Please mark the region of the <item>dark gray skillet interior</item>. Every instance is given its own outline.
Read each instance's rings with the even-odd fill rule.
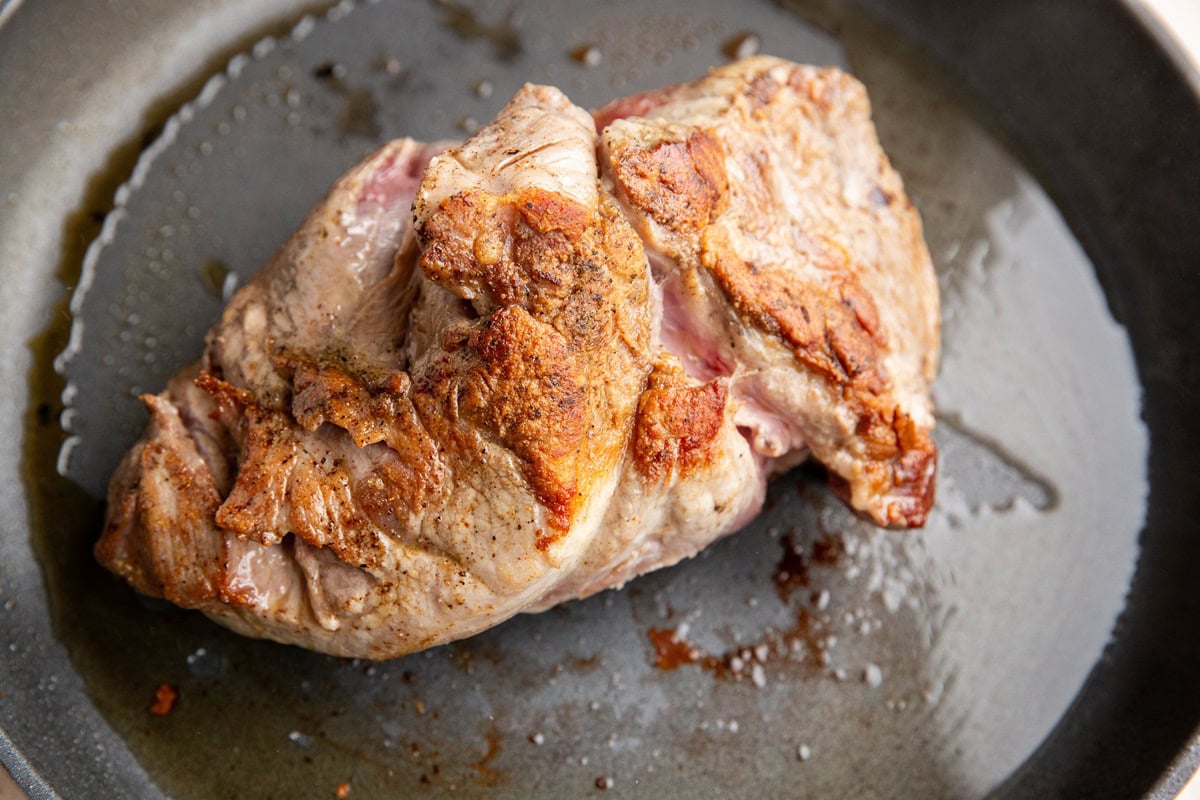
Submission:
[[[956,4],[914,2],[877,6],[896,26],[952,67],[986,102],[1007,134],[1022,147],[1094,262],[1114,313],[1131,334],[1143,390],[1143,416],[1150,428],[1150,495],[1140,557],[1117,635],[1069,713],[1021,771],[1001,791],[1008,796],[1121,797],[1143,792],[1195,732],[1200,714],[1200,637],[1194,635],[1200,597],[1194,569],[1200,554],[1197,520],[1189,505],[1200,484],[1200,376],[1198,311],[1200,306],[1200,113],[1194,76],[1189,80],[1127,9],[1117,4],[1012,2]],[[1195,745],[1185,757],[1184,776],[1196,767]],[[1164,795],[1183,786],[1177,778]]]
[[[984,121],[1017,152],[1058,206],[1095,268],[1112,314],[1125,328],[1134,351],[1149,442],[1149,493],[1136,568],[1111,639],[1064,715],[1039,747],[995,791],[999,797],[1171,797],[1199,762],[1194,736],[1200,717],[1200,640],[1194,635],[1200,596],[1194,574],[1200,547],[1190,502],[1200,485],[1200,423],[1195,412],[1200,380],[1200,164],[1200,105],[1195,86],[1133,12],[1119,3],[939,2],[932,0],[863,0],[860,4],[801,3],[817,19],[839,19],[847,6],[894,32],[898,45],[939,66]],[[210,705],[226,699],[216,676],[248,657],[278,661],[283,687],[263,683],[264,705],[210,714],[200,739],[221,742],[220,726],[271,725],[273,702],[305,703],[313,693],[366,686],[374,693],[340,719],[277,734],[280,761],[255,765],[229,755],[241,771],[211,783],[228,791],[289,785],[253,774],[315,757],[323,779],[368,752],[335,751],[359,725],[353,717],[390,707],[389,694],[409,700],[455,694],[437,675],[501,674],[525,637],[559,639],[577,658],[565,665],[545,663],[547,677],[604,702],[595,729],[613,737],[607,750],[653,746],[621,739],[621,712],[636,722],[639,710],[619,707],[620,688],[602,680],[611,665],[588,656],[604,646],[644,658],[645,639],[585,642],[579,631],[611,598],[516,622],[461,649],[446,649],[407,670],[380,668],[406,686],[385,687],[366,679],[367,665],[339,664],[272,646],[233,642],[195,618],[135,603],[85,557],[90,535],[34,536],[30,528],[59,520],[63,530],[95,518],[96,506],[81,493],[50,478],[54,453],[38,452],[58,406],[47,397],[61,388],[47,373],[48,358],[63,344],[52,331],[58,285],[49,274],[55,261],[20,263],[12,257],[21,238],[0,223],[8,258],[0,269],[17,286],[36,287],[38,314],[15,309],[4,324],[3,401],[13,445],[5,461],[0,564],[0,757],[34,797],[155,796],[178,781],[135,760],[155,734],[153,724],[123,724],[131,695],[95,685],[121,676],[81,677],[61,607],[53,624],[46,597],[95,593],[97,609],[78,614],[98,624],[112,623],[112,649],[154,647],[123,656],[172,681],[171,668],[188,658],[189,688],[211,693]],[[303,8],[282,1],[256,19],[221,17],[229,30],[196,60],[212,59],[148,110],[140,128],[148,145],[164,120],[231,56],[265,34],[286,31]],[[43,32],[70,4],[0,4],[0,66],[11,37],[43,29],[42,57],[61,51],[67,64],[79,54]],[[552,720],[530,708],[515,731],[547,732],[546,747],[511,741],[514,727],[498,721],[506,736],[497,765],[523,747],[520,765],[535,772],[540,759],[564,757],[552,732],[588,726],[554,707]],[[68,235],[57,260],[60,279],[71,283],[97,226],[79,219],[108,201],[93,196],[46,211]],[[494,725],[465,785],[456,777],[422,776],[468,795],[513,792],[524,779],[492,770]],[[770,566],[778,552],[762,524],[763,553],[740,541],[689,568],[694,576],[721,576],[722,553],[738,566]],[[661,597],[687,599],[689,590],[663,577],[616,597],[620,612],[649,615]],[[0,176],[19,175],[19,143],[53,115],[24,112],[0,123],[12,127]],[[788,772],[763,777],[766,796],[822,795],[822,787]],[[138,136],[108,156],[118,182],[129,176]],[[959,784],[937,782],[935,766],[910,771],[929,794],[952,795]],[[401,730],[397,758],[436,771],[438,755],[411,749]],[[720,769],[737,771],[750,736],[745,730],[719,759]],[[486,718],[486,710],[469,706],[480,696],[464,690],[462,706],[443,710],[447,717]],[[0,104],[22,96],[18,70],[0,77]],[[152,29],[153,4],[130,4],[128,23]],[[423,714],[406,723],[436,743],[445,732]],[[845,769],[871,770],[870,752],[840,756]],[[143,614],[149,633],[129,637],[129,615]],[[787,516],[795,499],[780,489],[774,514]],[[215,642],[232,666],[219,663],[196,644]],[[559,795],[591,791],[590,779],[557,787]],[[180,751],[178,775],[204,769]],[[745,687],[715,688],[712,708]],[[0,182],[0,213],[19,200]],[[79,177],[50,172],[45,179],[73,187]],[[92,180],[92,195],[116,188],[100,176]],[[678,678],[699,691],[711,681],[692,675]],[[552,797],[557,789],[533,777],[527,784]],[[605,774],[596,757],[579,775]],[[389,786],[363,783],[356,797]],[[717,758],[709,745],[697,746],[698,757]],[[35,47],[18,50],[29,69]],[[618,777],[617,792],[640,793]],[[332,794],[332,783],[313,788],[316,795]],[[563,42],[577,35],[564,19]],[[531,658],[555,645],[531,645]],[[165,723],[191,720],[186,709]],[[825,57],[820,36],[808,45]],[[611,675],[641,674],[613,666]]]

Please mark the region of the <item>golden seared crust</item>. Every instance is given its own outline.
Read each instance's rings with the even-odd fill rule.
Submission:
[[[724,155],[720,142],[708,132],[696,128],[681,140],[665,139],[622,148],[614,154],[613,164],[616,181],[631,203],[651,216],[658,223],[677,231],[702,228],[711,224],[728,203],[728,180],[724,166]]]
[[[820,283],[790,271],[764,269],[742,260],[728,243],[722,229],[714,229],[701,236],[700,261],[715,278],[741,317],[750,321],[765,334],[783,338],[798,360],[827,379],[865,393],[878,394],[885,389],[886,375],[882,368],[880,348],[886,343],[873,302],[856,279],[854,271],[846,266],[836,266],[837,257],[845,258],[845,252],[834,243],[814,243],[812,257],[826,265]]]
[[[722,146],[715,133],[701,129],[674,129],[682,140],[625,139],[609,149],[613,176],[627,202],[674,233],[697,240],[700,263],[715,277],[739,315],[770,336],[783,337],[799,360],[831,380],[877,394],[885,381],[880,372],[878,348],[887,343],[872,300],[862,287],[844,246],[814,230],[806,238],[807,252],[800,254],[818,268],[814,271],[799,270],[787,263],[768,265],[744,261],[729,240],[729,229],[712,225],[730,203],[730,188]],[[766,154],[761,151],[739,154],[755,171],[754,181],[743,182],[739,199],[768,205]],[[756,105],[762,105],[777,86],[768,74],[748,84],[745,95]],[[757,219],[765,225],[774,221],[769,210]],[[756,224],[753,218],[740,221],[742,229]]]
[[[216,597],[223,580],[224,553],[221,537],[212,524],[220,498],[210,473],[199,456],[174,407],[163,397],[146,395],[141,398],[151,413],[150,434],[127,455],[110,485],[109,510],[104,530],[95,547],[95,557],[146,595],[162,597],[185,608],[201,607]]]
[[[640,395],[632,445],[633,464],[649,483],[660,483],[673,476],[678,480],[687,478],[691,473],[709,463],[717,454],[718,438],[725,419],[728,394],[728,379],[717,378],[700,385],[688,379],[677,359],[672,356],[664,356],[656,363],[645,391]]]
[[[596,210],[584,208],[570,198],[535,188],[503,196],[468,190],[451,196],[423,221],[417,234],[424,247],[419,264],[427,279],[474,303],[477,311],[484,312],[503,306],[520,306],[567,337],[573,351],[585,352],[610,346],[613,335],[619,335],[625,348],[647,349],[649,333],[639,316],[646,299],[645,287],[636,285],[645,272],[645,260],[640,241],[611,201],[602,197]]]
[[[387,553],[377,522],[398,507],[407,511],[427,501],[441,487],[441,466],[434,449],[419,438],[405,439],[401,453],[377,443],[365,445],[379,461],[367,476],[354,468],[352,457],[355,447],[340,443],[336,434],[323,439],[307,436],[291,414],[262,406],[249,394],[203,371],[195,383],[209,393],[238,445],[238,474],[232,488],[215,512],[215,524],[241,538],[267,546],[279,544],[289,532],[313,547],[329,546],[344,563],[366,568],[379,568]],[[333,383],[346,394],[360,393],[346,388],[353,380],[342,374]],[[388,499],[386,508],[377,507],[380,488]],[[363,421],[373,410],[369,401],[364,404]],[[400,427],[401,414],[389,421],[393,428]]]
[[[533,545],[543,551],[570,529],[583,491],[612,470],[623,451],[622,415],[628,419],[644,369],[637,364],[648,341],[644,289],[623,287],[645,262],[636,238],[610,202],[588,210],[566,197],[528,190],[511,198],[465,193],[448,198],[421,229],[431,242],[419,263],[427,278],[493,308],[485,317],[461,320],[442,331],[440,356],[429,359],[411,376],[406,372],[355,374],[353,365],[333,354],[317,359],[279,349],[273,361],[291,390],[291,414],[261,403],[251,394],[204,372],[197,383],[212,395],[240,446],[238,477],[215,517],[219,526],[269,546],[291,531],[312,546],[330,546],[346,562],[373,568],[384,558],[379,533],[437,500],[447,468],[460,475],[476,470],[478,454],[493,445],[514,454],[535,497],[548,513],[545,527],[530,527]],[[312,448],[309,438],[297,436],[296,424],[312,433],[327,424],[345,430],[358,448],[384,444],[368,477],[356,476],[335,457]],[[606,375],[613,365],[623,368],[618,378]]]
[[[937,290],[917,215],[874,137],[866,94],[858,82],[838,70],[803,67],[763,56],[718,68],[700,81],[627,99],[598,111],[604,166],[647,241],[684,273],[702,272],[728,304],[732,337],[740,338],[739,326],[756,328],[767,350],[777,341],[811,377],[824,383],[829,411],[849,409],[857,425],[812,424],[803,432],[814,453],[845,485],[852,504],[887,525],[921,525],[932,502],[936,450],[929,436],[928,386],[937,362]],[[729,351],[720,360],[737,363],[746,357]],[[686,276],[678,285],[695,287],[697,280]]]
[[[637,393],[646,372],[649,326],[645,257],[639,240],[610,199],[601,198],[595,208],[586,208],[564,195],[534,187],[502,196],[468,190],[448,196],[419,226],[418,239],[424,246],[418,265],[429,280],[469,301],[485,318],[446,329],[441,340],[447,355],[414,387],[423,422],[441,442],[454,435],[446,421],[461,416],[472,432],[483,430],[517,456],[540,504],[549,512],[548,527],[538,534],[537,547],[543,550],[568,531],[589,488],[605,480],[622,456]]]
[[[544,549],[567,529],[578,504],[579,488],[591,466],[582,461],[587,423],[587,388],[576,359],[561,334],[516,305],[499,309],[483,322],[447,334],[447,353],[422,374],[413,388],[420,419],[443,448],[468,453],[476,436],[482,431],[489,440],[515,453],[539,502],[550,512],[550,530],[537,534],[537,548]]]
[[[877,402],[863,402],[862,398],[852,397],[849,401],[850,407],[856,411],[858,422],[856,433],[861,444],[862,471],[853,482],[835,472],[830,472],[830,484],[849,505],[855,506],[855,484],[881,500],[871,514],[880,524],[895,527],[922,527],[935,500],[938,451],[926,431],[898,406],[887,407]]]
[[[404,483],[412,490],[405,498],[411,504],[431,495],[441,486],[444,476],[438,446],[420,421],[410,393],[411,380],[406,372],[395,372],[383,377],[379,385],[371,385],[365,378],[339,366],[315,363],[307,359],[291,358],[285,361],[293,371],[292,415],[300,426],[311,432],[317,431],[322,424],[329,423],[346,431],[358,448],[384,442],[408,468]]]

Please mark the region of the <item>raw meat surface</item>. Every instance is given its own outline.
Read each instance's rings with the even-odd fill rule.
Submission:
[[[919,526],[932,501],[935,463],[928,392],[937,360],[937,291],[917,216],[874,136],[864,90],[850,76],[761,57],[721,67],[695,83],[626,99],[590,115],[551,87],[525,86],[494,121],[458,147],[393,141],[346,175],[255,279],[239,292],[209,335],[203,358],[145,401],[151,424],[114,475],[98,559],[141,591],[205,613],[238,631],[341,655],[383,659],[470,635],[505,619],[621,584],[640,573],[675,563],[745,524],[760,509],[768,477],[814,454],[851,505],[887,525]]]

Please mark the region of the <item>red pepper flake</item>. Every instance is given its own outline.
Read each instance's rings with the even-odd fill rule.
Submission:
[[[179,696],[179,693],[177,688],[165,683],[156,688],[155,699],[149,709],[150,713],[160,716],[164,716],[168,714],[172,711]]]
[[[336,791],[336,797],[340,800],[346,800],[350,794],[350,784],[347,782],[343,782],[338,785]]]
[[[425,705],[422,700],[418,700],[415,704],[415,708],[418,715],[423,715],[425,712]]]

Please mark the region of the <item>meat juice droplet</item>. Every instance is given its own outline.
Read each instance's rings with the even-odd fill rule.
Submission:
[[[231,273],[229,267],[223,262],[218,259],[210,259],[199,268],[199,276],[206,290],[217,299],[223,299],[225,285],[227,278]]]
[[[312,742],[311,737],[298,731],[293,731],[288,734],[288,739],[294,744],[302,748],[308,748]]]
[[[761,37],[757,33],[750,31],[742,31],[726,40],[722,46],[721,51],[728,59],[741,59],[757,54],[761,47]]]
[[[225,657],[200,646],[186,657],[187,670],[192,677],[200,680],[213,681],[223,679],[226,673],[227,665]]]
[[[221,295],[222,302],[226,304],[230,302],[238,286],[239,280],[239,276],[232,271],[226,274],[222,284]]]
[[[313,69],[311,74],[316,78],[320,80],[340,80],[347,76],[347,68],[343,65],[339,63],[327,61],[317,65]]]
[[[587,67],[596,67],[602,62],[603,56],[600,48],[594,45],[586,44],[577,47],[570,51],[570,55],[573,60]]]

